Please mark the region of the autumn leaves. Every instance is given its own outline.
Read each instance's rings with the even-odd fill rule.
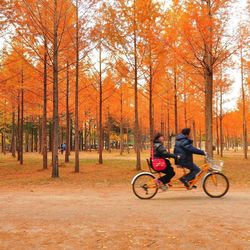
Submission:
[[[230,81],[226,73],[231,55],[235,53],[237,45],[232,43],[232,37],[225,32],[229,13],[228,8],[229,1],[173,1],[169,6],[160,1],[141,0],[125,1],[98,1],[26,0],[13,2],[5,1],[4,11],[5,33],[14,29],[13,36],[8,37],[1,59],[1,93],[11,105],[7,108],[15,117],[5,114],[6,122],[13,130],[3,133],[12,138],[12,144],[17,141],[17,150],[22,158],[23,140],[23,132],[30,134],[36,131],[38,150],[43,153],[43,168],[48,168],[47,150],[52,150],[52,177],[58,177],[58,148],[62,142],[66,142],[67,146],[65,161],[69,161],[70,149],[75,151],[75,172],[80,172],[79,150],[95,148],[99,153],[99,164],[103,163],[102,151],[105,147],[109,151],[111,138],[117,136],[116,143],[122,155],[126,147],[134,146],[136,154],[136,168],[141,169],[140,151],[148,146],[154,131],[161,130],[166,136],[170,148],[171,138],[184,126],[192,127],[195,132],[195,144],[206,142],[206,150],[212,155],[215,138],[219,138],[220,150],[224,150],[222,145],[235,133],[223,133],[227,125],[227,120],[220,97],[229,89]],[[26,122],[33,122],[34,128],[33,132],[26,129]],[[6,112],[1,104],[2,113]],[[244,81],[248,78],[245,72]]]

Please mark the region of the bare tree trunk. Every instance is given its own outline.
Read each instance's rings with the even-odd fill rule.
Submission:
[[[69,65],[67,60],[67,71],[66,88],[66,145],[65,158],[65,162],[69,162],[70,148],[70,121],[69,104]]]
[[[220,156],[223,157],[224,144],[223,133],[223,93],[221,88],[220,99],[220,114],[219,118],[220,122],[219,127],[220,125]]]
[[[105,146],[106,144],[106,148],[105,149],[110,153],[111,153],[111,149],[110,138],[110,126],[108,123],[108,126],[106,136],[106,140],[107,140],[105,145],[105,141],[104,144]]]
[[[102,107],[103,97],[102,80],[102,55],[101,46],[101,42],[100,40],[99,57],[99,164],[103,164],[103,155],[102,157],[103,149],[103,136],[102,119]]]
[[[23,80],[23,71],[22,69],[21,76],[21,82],[22,86],[21,91],[21,110],[20,127],[20,142],[19,140],[20,144],[19,146],[20,152],[20,163],[22,166],[23,162],[23,136],[24,114],[24,97]]]
[[[53,23],[54,27],[53,28],[53,139],[52,160],[52,178],[59,177],[58,160],[58,126],[59,122],[58,107],[58,23],[57,4],[57,0],[54,0],[54,19]]]
[[[240,52],[241,54],[241,82],[242,100],[242,110],[243,128],[243,146],[244,158],[247,159],[248,157],[248,145],[247,132],[247,128],[246,111],[245,93],[244,80],[244,71],[243,58],[243,54],[242,47]]]
[[[89,146],[89,151],[91,152],[92,151],[92,147],[91,136],[91,118],[89,121],[89,134],[88,132],[89,136],[88,140],[89,138],[88,142]],[[100,144],[100,141],[99,142]]]
[[[213,77],[212,48],[212,43],[211,45],[212,37],[212,29],[211,25],[208,25],[209,42],[205,45],[205,59],[206,67],[204,71],[205,85],[205,124],[206,146],[206,150],[210,156],[211,157],[213,157]],[[206,1],[207,9],[207,15],[208,15],[210,19],[212,19],[211,8],[211,2],[212,1],[208,0]]]
[[[211,158],[213,155],[213,76],[211,72],[207,72],[206,79],[205,87],[206,91],[205,100],[205,108],[206,106],[205,113],[205,120],[206,128],[205,126],[206,142],[206,150],[210,156]]]
[[[39,152],[41,155],[42,151],[42,146],[43,148],[42,143],[42,131],[41,118],[39,117],[38,132],[39,146]]]
[[[62,125],[60,128],[60,144],[59,145],[63,144],[64,142],[64,129]]]
[[[161,129],[160,130],[161,132],[164,136],[165,138],[165,132],[164,127],[165,129],[165,124],[163,118],[163,114],[161,114]]]
[[[167,147],[169,152],[171,148],[171,144],[170,131],[170,112],[169,103],[169,99],[167,102]]]
[[[216,118],[215,116],[216,122],[216,145],[217,155],[221,154],[220,153],[220,148],[219,144],[220,146],[220,142],[219,127],[219,119],[218,115],[219,117],[218,112],[218,99],[216,96]]]
[[[72,118],[70,113],[70,150],[71,152],[74,148],[74,144],[73,146],[74,141],[73,138],[73,123]]]
[[[79,145],[80,151],[83,151],[83,129],[81,129],[80,132],[80,136]]]
[[[161,133],[165,136],[164,125],[164,116],[163,111],[164,109],[162,103],[161,105],[161,118],[160,129]]]
[[[174,70],[174,106],[175,118],[174,122],[175,128],[175,135],[179,134],[178,133],[178,104],[177,89],[177,70],[175,65]]]
[[[38,144],[37,131],[39,129],[36,128],[34,132],[34,145],[35,143],[34,148],[35,152],[38,152]]]
[[[16,149],[15,138],[16,134],[15,121],[15,111],[13,111],[12,114],[12,129],[11,144],[11,152],[13,157],[15,158],[16,156]]]
[[[111,125],[110,122],[111,124],[110,120],[109,105],[108,108],[108,117],[107,122],[108,120],[107,136],[107,142],[108,152],[111,153],[111,149],[110,138]]]
[[[134,113],[135,117],[134,132],[135,141],[136,159],[136,170],[141,170],[141,163],[140,140],[139,128],[138,111],[138,64],[137,59],[138,61],[137,54],[137,34],[136,29],[137,31],[136,18],[135,0],[134,1],[134,15],[133,26],[134,35],[133,33],[134,51],[134,109],[135,109]]]
[[[89,150],[88,149],[87,142],[88,137],[87,139],[88,134],[87,125],[87,123],[85,119],[84,128],[84,137],[85,151]],[[86,115],[86,112],[85,113]]]
[[[150,72],[149,79],[149,128],[150,140],[151,144],[153,142],[154,130],[154,125],[153,108],[153,75],[152,70],[151,53],[151,47],[150,49],[150,59],[149,74]]]
[[[31,133],[31,140],[30,144],[31,142],[30,149],[32,153],[34,150],[34,128],[32,124]]]
[[[18,90],[18,113],[17,128],[17,139],[16,144],[18,157],[17,158],[18,161],[20,161],[20,112],[21,114],[20,109],[20,90]]]
[[[87,123],[85,123],[85,151],[88,151],[89,147],[89,142],[88,137],[89,139],[89,132],[88,134],[89,131],[88,130]]]
[[[2,152],[5,156],[6,152],[6,148],[5,143],[6,145],[5,139],[6,141],[5,137],[5,133],[6,132],[2,131]]]
[[[77,173],[80,171],[79,166],[79,127],[78,120],[79,116],[78,105],[79,107],[78,97],[79,71],[79,29],[78,10],[78,0],[76,0],[76,73],[75,92],[75,172]]]
[[[42,130],[42,143],[43,165],[43,169],[47,169],[48,168],[47,149],[47,40],[48,39],[44,38],[44,70],[43,75],[44,73],[43,83],[44,87],[43,92],[43,113]]]
[[[126,131],[126,143],[128,155],[130,153],[129,144],[129,129],[127,126]]]
[[[196,128],[196,124],[194,120],[192,124],[193,128],[193,136],[194,146],[197,147],[197,137]]]
[[[29,133],[28,128],[25,133],[25,152],[29,152]]]
[[[49,146],[48,144],[49,148],[49,151],[52,152],[52,146],[53,142],[52,144],[53,137],[52,139],[52,133],[53,125],[51,121],[49,123]]]
[[[5,98],[4,103],[4,108],[5,106],[4,111],[4,127],[2,133],[2,150],[3,154],[6,154],[6,131],[7,127],[6,122],[6,108],[7,102]]]
[[[123,153],[124,147],[123,143],[124,145],[123,134],[123,118],[121,114],[120,123],[120,155],[124,154]]]
[[[124,145],[124,140],[123,136],[124,138],[123,127],[123,96],[122,85],[121,83],[121,88],[120,92],[121,90],[120,97],[120,155],[124,154],[123,153],[124,147],[123,143]]]
[[[185,127],[189,126],[187,124],[187,99],[186,86],[185,77],[184,80],[184,119]]]

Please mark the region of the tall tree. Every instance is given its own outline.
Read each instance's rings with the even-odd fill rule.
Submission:
[[[65,162],[69,162],[70,148],[70,119],[69,102],[70,85],[69,74],[69,63],[67,60],[66,82],[66,145],[65,158]]]
[[[246,79],[245,75],[247,67],[247,59],[250,55],[249,50],[249,44],[248,44],[250,40],[249,37],[250,31],[247,25],[248,24],[245,24],[241,23],[239,29],[239,50],[240,62],[241,82],[241,87],[242,107],[242,134],[243,146],[244,158],[247,159],[248,157],[248,136],[247,119],[246,98]]]
[[[47,39],[45,35],[44,40],[44,56],[43,65],[44,63],[43,80],[43,119],[42,128],[43,144],[42,142],[43,147],[42,151],[43,157],[43,169],[47,169],[48,168],[47,151],[48,151],[47,148],[47,62]]]
[[[76,18],[76,73],[75,78],[76,76],[75,83],[75,172],[79,172],[80,171],[79,168],[79,112],[78,108],[79,106],[78,95],[79,87],[78,89],[79,81],[79,28],[78,11],[79,13],[78,4],[78,0],[76,0],[76,9],[75,7],[76,14],[75,12]]]
[[[183,40],[181,40],[184,46],[183,51],[176,51],[184,61],[199,72],[204,77],[204,87],[205,99],[204,103],[205,109],[205,126],[206,146],[206,150],[211,157],[213,154],[213,97],[214,73],[215,69],[231,56],[231,54],[235,52],[232,45],[233,38],[229,35],[227,35],[227,39],[221,39],[225,35],[226,29],[225,29],[228,19],[229,13],[226,11],[229,4],[228,0],[219,1],[209,0],[203,1],[187,1],[186,10],[183,9],[180,20],[180,33]]]
[[[59,177],[58,158],[58,145],[59,147],[58,138],[59,119],[58,108],[58,23],[59,19],[58,12],[58,1],[54,0],[53,11],[53,138],[52,159],[52,178]]]
[[[242,117],[243,123],[242,121],[243,127],[243,146],[244,158],[247,159],[248,157],[248,145],[247,132],[247,128],[246,111],[246,99],[244,77],[244,64],[243,53],[243,49],[241,46],[240,51],[240,60],[241,78],[241,86],[242,104]]]
[[[99,164],[103,164],[103,127],[103,121],[102,117],[103,109],[103,95],[102,70],[102,44],[101,39],[103,38],[100,38],[99,49]]]
[[[134,120],[134,134],[135,140],[136,160],[136,169],[139,170],[141,169],[141,162],[140,147],[141,141],[139,127],[139,120],[138,115],[139,117],[138,110],[138,55],[137,48],[138,46],[137,41],[138,37],[137,32],[137,17],[136,10],[137,12],[136,5],[136,1],[134,0],[133,9],[133,35],[134,55],[133,53],[134,61],[134,107],[135,111],[134,112],[135,117]]]

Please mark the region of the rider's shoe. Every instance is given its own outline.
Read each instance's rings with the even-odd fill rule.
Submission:
[[[195,185],[188,185],[190,186],[186,188],[189,190],[197,189],[197,186]]]
[[[156,185],[157,183],[158,188],[162,190],[162,191],[166,191],[168,188],[164,183],[157,179],[155,181]]]
[[[159,187],[162,191],[167,191],[168,190],[168,186],[164,184]]]
[[[155,179],[155,182],[158,187],[159,187],[164,184],[160,181],[161,180]]]
[[[190,187],[189,183],[184,179],[183,178],[182,176],[179,180],[183,183],[186,188],[189,189]]]

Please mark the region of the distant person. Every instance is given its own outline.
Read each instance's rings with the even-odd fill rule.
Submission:
[[[66,145],[67,144],[63,143],[61,145],[61,151],[60,149],[61,153],[62,155],[66,149]]]
[[[177,159],[177,156],[168,152],[164,146],[163,144],[164,140],[164,138],[163,134],[159,133],[157,133],[154,138],[153,143],[154,154],[154,158],[163,158],[166,162],[166,169],[160,172],[166,174],[158,179],[157,178],[157,183],[160,187],[160,188],[164,190],[167,188],[166,185],[166,184],[170,182],[170,181],[175,175],[174,169],[173,168],[168,158],[172,158]]]
[[[205,151],[199,149],[193,146],[193,141],[191,135],[191,129],[189,128],[184,128],[181,133],[176,138],[176,142],[174,150],[174,154],[179,155],[180,155],[180,159],[176,159],[176,165],[179,165],[184,167],[190,170],[190,172],[186,175],[179,179],[188,189],[189,187],[189,182],[195,178],[197,174],[201,171],[199,167],[193,162],[193,154],[202,155],[206,155]]]

